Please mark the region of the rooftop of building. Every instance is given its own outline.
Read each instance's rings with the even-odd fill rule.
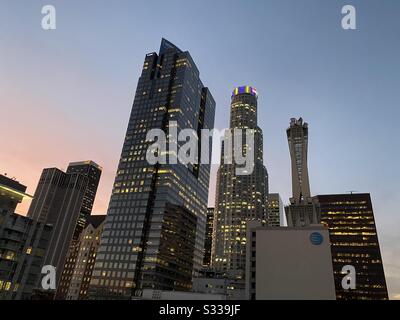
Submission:
[[[249,230],[256,231],[254,230],[271,231],[281,231],[285,232],[294,231],[303,231],[322,230],[328,230],[327,226],[323,224],[313,224],[306,226],[299,227],[277,226],[269,226],[261,223],[257,221],[249,221],[247,225],[248,225]]]
[[[102,170],[102,167],[93,161],[91,160],[85,160],[87,161],[83,161],[73,162],[69,163],[69,167],[73,166],[90,165],[97,168],[97,169]]]
[[[87,225],[91,224],[94,228],[98,228],[104,221],[106,217],[106,215],[91,215],[86,218],[87,224]]]
[[[304,121],[302,117],[298,118],[300,119],[292,118],[290,120],[290,127],[304,126],[302,127],[306,128],[308,127],[308,123]]]
[[[0,191],[10,193],[25,198],[31,198],[33,197],[25,193],[27,187],[18,182],[15,178],[10,178],[5,175],[0,175]]]
[[[162,38],[161,44],[160,46],[159,55],[163,54],[166,50],[172,49],[181,53],[182,52],[184,52],[171,42],[164,38]]]
[[[249,86],[240,86],[238,87],[237,87],[233,90],[231,98],[233,98],[238,95],[247,94],[249,94],[254,96],[257,98],[258,98],[258,94],[257,90],[253,87]]]

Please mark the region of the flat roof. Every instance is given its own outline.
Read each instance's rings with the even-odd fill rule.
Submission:
[[[93,161],[91,160],[85,160],[87,161],[83,161],[73,162],[69,163],[69,166],[87,165],[91,165],[99,169],[100,170],[104,169],[99,165]]]

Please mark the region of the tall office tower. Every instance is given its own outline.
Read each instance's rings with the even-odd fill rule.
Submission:
[[[304,122],[302,118],[297,119],[291,118],[290,126],[287,130],[287,135],[291,159],[292,177],[292,198],[290,198],[290,205],[285,208],[288,226],[291,227],[298,227],[307,226],[320,223],[320,219],[319,212],[314,203],[311,197],[308,173],[307,159],[308,149],[308,124]]]
[[[93,161],[84,161],[80,162],[76,162],[70,163],[67,169],[66,174],[81,174],[88,177],[88,182],[86,190],[84,196],[77,224],[75,230],[73,239],[78,240],[81,232],[85,228],[86,224],[86,217],[90,216],[92,210],[100,179],[102,171],[102,168]]]
[[[37,222],[27,217],[14,213],[17,205],[25,198],[32,198],[25,193],[26,187],[14,180],[0,174],[0,300],[21,299],[30,299],[33,291],[37,287],[41,280],[40,276],[44,253],[48,245],[51,232],[51,226]]]
[[[69,248],[79,216],[81,209],[88,182],[88,177],[79,173],[74,173],[68,174],[56,168],[49,168],[43,170],[32,202],[27,215],[34,220],[52,225],[53,229],[49,247],[44,258],[44,264],[56,267],[56,283],[58,284],[60,279]]]
[[[76,245],[66,261],[59,287],[57,289],[57,299],[76,300],[83,300],[87,298],[88,289],[92,275],[95,259],[100,242],[101,233],[102,233],[106,215],[93,215],[85,217],[86,226],[82,231]]]
[[[195,242],[192,271],[194,275],[200,271],[203,262],[207,209],[210,164],[173,164],[177,154],[173,146],[177,139],[172,133],[175,129],[178,134],[184,129],[191,129],[198,133],[203,129],[212,129],[214,123],[215,103],[211,94],[200,80],[199,71],[189,53],[182,51],[164,38],[158,53],[150,53],[146,55],[141,75],[139,79],[115,181],[90,289],[92,298],[103,296],[120,298],[128,298],[133,294],[140,294],[140,290],[147,288],[169,290],[188,285],[187,270],[187,257],[176,255],[179,250],[175,245],[181,243],[180,232],[190,232],[192,215],[196,218]],[[146,151],[152,149],[153,142],[146,139],[147,133],[152,129],[160,129],[167,134],[168,152],[160,152],[159,156],[167,156],[167,164],[152,164],[146,160]],[[166,214],[171,214],[171,208],[188,223],[176,235],[177,239],[171,239],[173,234],[168,235],[171,246],[168,251],[164,246],[163,231],[168,229]],[[203,144],[200,137],[197,145]],[[204,150],[199,150],[198,155],[202,154]],[[212,141],[209,138],[210,151]]]
[[[212,244],[214,225],[214,208],[208,208],[207,215],[206,233],[204,249],[205,253],[204,252],[203,267],[207,268],[210,267],[211,263],[212,249]]]
[[[102,168],[94,162],[89,160],[89,161],[74,162],[69,164],[66,173],[69,174],[80,174],[87,177],[88,181],[82,204],[71,242],[70,242],[65,265],[62,272],[62,281],[57,289],[57,293],[56,298],[62,300],[67,299],[66,295],[68,292],[66,288],[69,288],[72,279],[73,261],[76,261],[76,256],[79,250],[79,242],[80,236],[87,224],[86,218],[90,218],[102,171]]]
[[[388,299],[388,294],[380,249],[370,194],[336,194],[334,195],[319,195],[315,197],[320,207],[322,223],[328,226],[330,237],[337,300],[371,300]],[[347,265],[355,267],[355,289],[343,289],[342,285],[342,281],[346,274],[342,272],[342,268]]]
[[[235,88],[231,98],[231,107],[230,128],[227,132],[233,133],[235,129],[246,129],[254,131],[254,150],[250,150],[248,141],[242,145],[242,152],[254,152],[254,167],[251,173],[243,175],[238,175],[236,169],[241,166],[234,161],[229,162],[225,161],[225,140],[222,145],[221,163],[217,176],[217,184],[215,222],[216,233],[214,250],[215,254],[213,265],[217,270],[224,271],[228,278],[244,279],[246,256],[246,223],[250,220],[263,220],[267,219],[268,195],[268,174],[263,162],[263,142],[262,131],[257,125],[257,107],[258,95],[254,88],[247,86]],[[233,150],[235,143],[231,143]]]
[[[292,175],[292,197],[291,201],[295,203],[299,203],[303,200],[311,197],[308,173],[307,159],[308,151],[308,124],[304,122],[302,118],[298,120],[291,118],[290,126],[287,130],[287,135],[291,159]]]
[[[283,219],[283,210],[284,212],[283,204],[282,200],[279,194],[280,193],[270,193],[268,196],[268,225],[274,227],[274,226],[278,227],[282,225]]]

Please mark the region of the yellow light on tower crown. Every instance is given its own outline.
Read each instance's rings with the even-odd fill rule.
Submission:
[[[240,86],[236,88],[235,88],[233,92],[232,93],[232,98],[233,98],[238,95],[243,94],[250,94],[258,98],[258,94],[256,89],[254,87],[248,86]]]

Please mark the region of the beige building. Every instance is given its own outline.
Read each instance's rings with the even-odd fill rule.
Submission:
[[[252,300],[336,300],[329,236],[328,229],[320,224],[301,228],[279,227],[266,227],[257,222],[248,222],[248,230],[246,276],[246,298]]]
[[[82,232],[76,245],[73,250],[70,250],[60,284],[58,296],[66,297],[67,300],[83,300],[87,298],[87,291],[91,279],[96,256],[100,241],[100,237],[102,232],[105,218],[105,215],[92,215],[88,217],[86,226]]]

